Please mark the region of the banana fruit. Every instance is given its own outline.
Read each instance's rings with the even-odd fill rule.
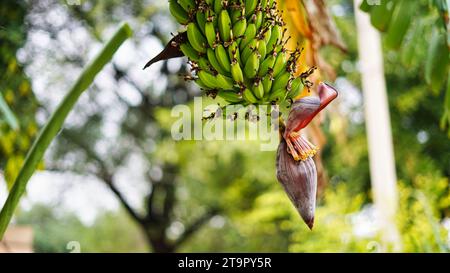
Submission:
[[[274,0],[169,0],[169,9],[174,18],[186,28],[185,34],[187,38],[177,45],[179,49],[190,60],[192,74],[185,78],[195,81],[208,94],[220,97],[229,103],[256,104],[278,104],[287,99],[293,99],[303,91],[305,76],[296,77],[299,58],[298,50],[291,52],[286,49],[285,24]]]

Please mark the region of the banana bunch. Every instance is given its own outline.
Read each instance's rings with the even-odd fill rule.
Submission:
[[[298,49],[289,53],[285,46],[289,38],[285,36],[285,24],[274,0],[169,0],[170,12],[178,22],[186,27],[186,31],[182,33],[186,38],[174,45],[188,58],[191,66],[192,74],[185,78],[196,82],[210,96],[214,98],[218,96],[231,104],[275,104],[297,97],[303,89],[303,76],[295,77],[297,70],[297,64],[301,51]]]

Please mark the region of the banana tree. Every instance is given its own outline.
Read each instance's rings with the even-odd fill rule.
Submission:
[[[424,67],[423,72],[432,95],[438,95],[445,93],[441,125],[442,129],[447,128],[450,138],[450,79],[449,68],[450,58],[449,54],[450,42],[450,23],[449,16],[450,0],[421,0],[417,1],[397,0],[381,0],[375,5],[371,4],[372,1],[364,0],[359,7],[370,15],[370,21],[375,28],[382,32],[385,46],[389,49],[398,50],[401,56],[401,62],[406,66],[410,68],[419,67]]]

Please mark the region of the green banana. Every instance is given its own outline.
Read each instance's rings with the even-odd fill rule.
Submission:
[[[214,12],[215,14],[219,14],[223,8],[222,1],[223,0],[214,0],[214,4],[213,6]]]
[[[237,103],[242,101],[243,99],[243,97],[235,92],[234,91],[224,90],[220,90],[217,95],[227,101],[231,103]]]
[[[239,4],[235,6],[234,7],[230,13],[231,20],[233,25],[237,23],[237,22],[243,18],[245,18],[245,8],[243,5],[239,5]]]
[[[257,29],[259,29],[261,26],[263,22],[263,14],[260,6],[258,6],[255,16],[255,24]]]
[[[272,28],[269,41],[267,43],[267,50],[268,52],[272,52],[274,49],[277,43],[278,43],[282,40],[283,36],[283,31],[281,26],[277,24]]]
[[[219,15],[218,21],[218,25],[220,36],[223,42],[227,42],[230,41],[231,37],[231,20],[230,18],[227,10],[223,9]]]
[[[254,95],[251,90],[247,88],[243,92],[243,96],[244,100],[250,104],[258,103],[257,102],[258,100],[257,99]]]
[[[273,2],[273,0],[262,0],[260,1],[262,9],[266,9],[267,7],[271,7]]]
[[[210,48],[208,48],[207,51],[207,57],[211,65],[218,73],[228,76],[230,74],[225,70],[224,70],[217,60],[214,50]]]
[[[206,49],[205,44],[206,46],[207,42],[205,38],[195,23],[192,22],[188,24],[187,31],[187,36],[190,43],[193,48],[197,51],[201,53],[205,53]]]
[[[264,90],[265,95],[269,95],[271,91],[272,83],[273,85],[273,80],[271,76],[270,75],[266,75],[262,80],[262,83]]]
[[[204,89],[210,89],[210,87],[209,87],[205,84],[203,82],[200,78],[198,78],[193,81],[199,86]]]
[[[287,63],[287,56],[286,52],[281,52],[278,54],[273,67],[273,77],[275,77],[275,78],[284,70],[285,70]]]
[[[220,97],[229,103],[259,104],[282,103],[284,99],[297,97],[303,89],[303,78],[294,77],[299,60],[298,55],[299,50],[288,52],[285,47],[287,40],[283,39],[286,31],[282,16],[274,0],[169,0],[170,12],[180,24],[186,25],[186,32],[177,35],[180,51],[190,59],[192,76],[187,76],[185,80],[194,80],[202,89],[209,90],[208,94]],[[395,19],[395,7],[391,24]],[[437,73],[430,73],[435,77]]]
[[[201,70],[197,74],[199,78],[208,88],[213,89],[220,88],[220,86],[216,77],[213,75],[205,71]]]
[[[256,76],[259,69],[259,65],[260,61],[259,53],[257,51],[253,51],[250,56],[246,62],[244,69],[244,74],[247,78],[252,79]]]
[[[232,31],[234,36],[237,37],[243,36],[247,27],[247,21],[245,17],[243,17],[240,19],[235,23],[234,23]]]
[[[201,57],[198,61],[197,63],[199,68],[206,71],[211,72],[213,71],[211,70],[209,61],[205,58]]]
[[[288,97],[293,99],[300,95],[301,92],[304,86],[303,87],[302,79],[299,77],[298,77],[293,80],[292,80],[289,93],[288,92]]]
[[[244,49],[250,41],[254,40],[255,37],[257,32],[256,25],[253,23],[249,24],[248,24],[247,28],[244,34],[244,38],[242,40],[240,44],[240,50],[244,50]]]
[[[211,22],[208,21],[205,25],[205,35],[207,39],[208,43],[211,48],[213,48],[215,47],[216,37],[216,31],[214,25],[214,24],[211,20]]]
[[[216,77],[217,81],[219,85],[222,89],[229,90],[233,89],[234,85],[233,79],[227,77],[222,75],[223,74],[217,74]]]
[[[284,100],[284,99],[286,96],[286,90],[285,88],[281,88],[281,89],[276,90],[271,93],[269,97],[269,101],[273,101],[278,102]]]
[[[267,47],[267,43],[270,41],[272,30],[270,27],[267,27],[263,35],[264,43],[265,41],[266,45]]]
[[[194,9],[196,5],[194,0],[178,0],[179,5],[182,6],[183,9],[187,12],[188,12],[192,9]]]
[[[257,51],[259,41],[255,39],[251,41],[242,52],[241,59],[243,63],[246,63],[251,54],[255,51]]]
[[[215,13],[212,8],[207,8],[206,11],[206,15],[207,21],[209,21],[213,22],[215,27],[217,26],[217,17]]]
[[[276,77],[275,79],[272,86],[272,91],[276,91],[279,89],[286,89],[288,83],[291,77],[291,75],[289,72],[285,72]]]
[[[180,45],[180,49],[186,57],[187,56],[190,60],[194,61],[198,61],[199,60],[199,56],[196,50],[188,43],[184,43]]]
[[[249,16],[252,15],[256,8],[258,3],[258,0],[246,0],[245,3],[245,16]]]
[[[234,59],[231,64],[231,73],[233,80],[237,82],[238,84],[242,84],[244,82],[244,78],[242,70],[239,64],[236,59]]]
[[[197,11],[196,14],[196,18],[197,24],[202,32],[203,35],[205,35],[205,27],[207,22],[207,18],[205,13],[203,12]]]
[[[262,59],[265,59],[267,50],[266,46],[266,42],[265,44],[264,40],[259,40],[257,47],[259,53]]]
[[[265,9],[267,7],[268,1],[266,0],[260,0],[260,4],[262,9]]]
[[[259,79],[258,81],[256,81],[253,87],[253,94],[254,94],[256,98],[261,99],[263,98],[265,93],[263,85]]]
[[[239,52],[240,52],[238,47],[238,43],[235,41],[234,41],[229,45],[228,49],[228,53],[231,60],[234,58],[236,58],[239,63],[240,61],[240,56]]]
[[[187,12],[178,4],[176,0],[169,0],[169,8],[170,12],[175,19],[181,24],[184,25],[188,24],[189,20],[189,16]]]
[[[217,59],[219,63],[225,71],[230,72],[231,68],[231,66],[229,58],[227,52],[222,44],[219,44],[215,49],[215,54]]]
[[[263,77],[261,76],[265,76],[268,73],[270,68],[273,68],[274,65],[276,60],[276,56],[273,54],[269,55],[261,64],[258,72],[258,76]]]

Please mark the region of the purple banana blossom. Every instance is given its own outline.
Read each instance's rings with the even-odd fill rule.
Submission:
[[[294,102],[291,108],[286,124],[282,133],[283,138],[278,148],[276,165],[277,169],[277,179],[282,185],[290,199],[309,228],[313,229],[316,200],[317,186],[317,172],[315,164],[312,158],[317,153],[317,148],[300,134],[300,130],[306,127],[316,115],[328,105],[333,100],[337,97],[338,93],[333,87],[323,83],[318,86],[319,97],[315,97],[311,96],[302,98]]]
[[[277,160],[277,180],[281,183],[289,198],[296,208],[307,225],[311,229],[313,229],[317,187],[317,173],[315,164],[312,158],[310,157],[305,160],[296,161],[287,151],[287,145],[285,140],[283,139],[278,147]]]

